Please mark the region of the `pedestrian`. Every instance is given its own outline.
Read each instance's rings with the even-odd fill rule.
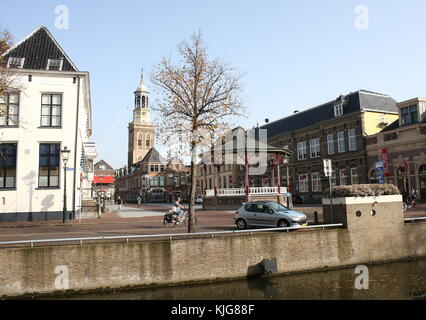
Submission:
[[[120,197],[121,196],[118,196],[117,200],[118,208],[119,213],[121,211],[121,207],[122,201]]]
[[[140,207],[141,203],[141,197],[139,196],[137,197],[138,209]]]

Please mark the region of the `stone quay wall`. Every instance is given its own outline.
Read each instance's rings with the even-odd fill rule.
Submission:
[[[0,297],[17,296],[32,294],[54,294],[66,291],[84,291],[131,287],[139,287],[244,278],[262,274],[261,263],[264,259],[277,259],[278,274],[312,271],[328,268],[339,268],[365,264],[426,257],[426,223],[404,223],[401,209],[395,204],[386,204],[386,212],[373,202],[377,214],[365,213],[358,217],[356,212],[347,219],[347,228],[340,228],[321,230],[303,230],[286,233],[281,231],[264,233],[242,234],[184,239],[122,243],[107,243],[27,248],[8,248],[0,249]]]

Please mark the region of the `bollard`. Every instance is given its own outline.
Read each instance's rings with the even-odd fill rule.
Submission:
[[[314,213],[314,224],[318,225],[319,224],[319,220],[318,213],[316,210]]]

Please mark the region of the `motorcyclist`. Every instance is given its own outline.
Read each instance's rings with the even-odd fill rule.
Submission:
[[[185,207],[184,206],[180,204],[181,200],[180,197],[177,197],[175,203],[174,202],[174,206],[176,209],[176,213],[178,216],[178,224],[180,223],[180,219],[182,215],[184,212]]]

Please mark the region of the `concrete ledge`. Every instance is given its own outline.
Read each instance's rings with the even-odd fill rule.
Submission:
[[[118,288],[138,286],[170,285],[183,283],[236,279],[259,275],[259,264],[265,259],[277,259],[278,274],[312,271],[327,268],[341,268],[354,265],[426,257],[426,222],[417,224],[399,225],[395,228],[388,226],[383,226],[378,229],[377,225],[362,228],[336,229],[321,231],[282,232],[247,235],[234,235],[225,237],[181,240],[150,241],[125,243],[106,243],[80,246],[74,245],[51,247],[8,249],[0,249],[0,296],[17,296],[35,293],[46,294],[56,292],[98,290],[105,288]]]
[[[63,211],[57,211],[55,212],[30,212],[8,213],[0,213],[0,223],[23,222],[30,222],[53,221],[63,221]],[[67,213],[71,220],[72,212]]]
[[[376,203],[399,202],[402,204],[402,195],[386,195],[388,196],[368,197],[357,197],[335,198],[332,199],[326,198],[323,199],[323,204],[326,205],[330,205],[331,203],[334,205],[351,205],[355,204]]]

